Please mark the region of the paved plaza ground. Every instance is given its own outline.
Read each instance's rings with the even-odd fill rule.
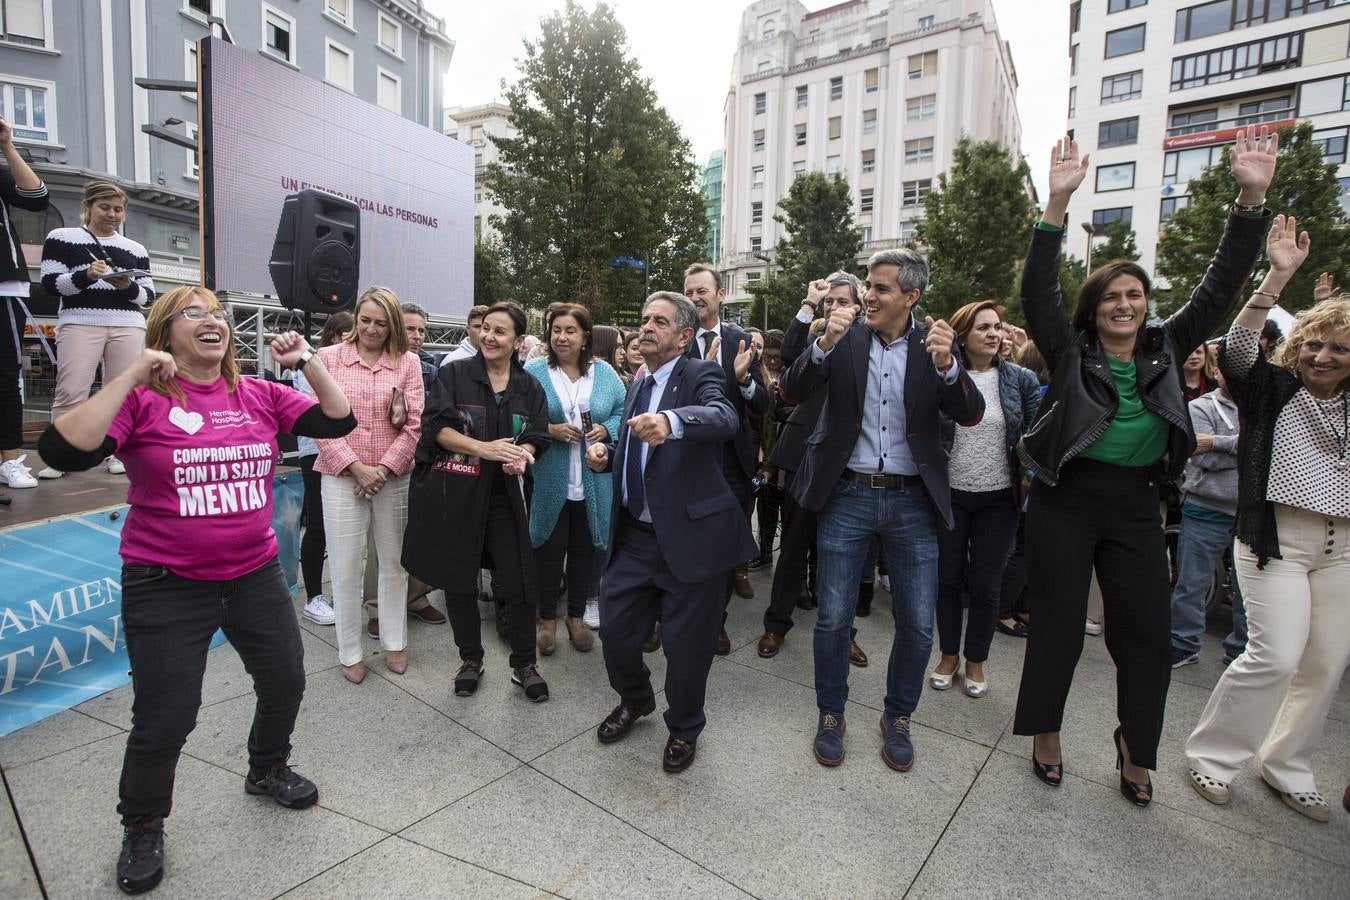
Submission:
[[[384,670],[376,641],[366,639],[370,677],[357,687],[340,676],[332,629],[303,622],[308,684],[290,762],[320,786],[319,806],[297,813],[244,793],[245,743],[253,706],[250,681],[228,645],[211,653],[198,724],[179,762],[174,814],[167,822],[167,874],[155,897],[665,897],[1350,897],[1350,818],[1339,802],[1350,775],[1350,689],[1342,685],[1315,762],[1322,789],[1333,802],[1331,823],[1317,824],[1287,810],[1251,767],[1236,783],[1230,807],[1213,807],[1188,788],[1181,749],[1221,671],[1219,637],[1227,615],[1212,621],[1200,664],[1174,672],[1152,807],[1137,810],[1118,793],[1111,736],[1115,723],[1114,673],[1102,639],[1088,636],[1064,722],[1066,781],[1058,791],[1037,782],[1029,768],[1030,739],[1011,735],[1011,720],[1025,642],[997,634],[986,671],[992,688],[983,700],[926,689],[913,721],[918,762],[909,774],[893,773],[880,760],[879,722],[891,622],[884,593],[858,633],[872,665],[852,671],[845,764],[823,769],[810,754],[815,722],[809,612],[772,661],[755,654],[770,573],[754,573],[756,600],[734,599],[728,625],[734,653],[713,663],[707,722],[692,769],[669,776],[659,766],[666,733],[658,716],[645,719],[619,745],[599,746],[593,730],[614,704],[599,649],[580,655],[565,641],[540,665],[553,699],[536,707],[510,684],[506,648],[484,623],[488,671],[478,696],[457,699],[449,686],[457,664],[449,627],[410,622],[409,671],[401,678]],[[129,685],[0,739],[0,761],[10,797],[0,810],[0,897],[119,897],[112,875],[121,837],[114,808],[132,695]],[[665,667],[660,653],[648,657],[659,690]]]

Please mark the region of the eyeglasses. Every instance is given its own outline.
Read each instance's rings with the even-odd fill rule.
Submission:
[[[217,322],[227,322],[228,316],[224,309],[214,309],[208,310],[200,307],[190,306],[171,316],[170,321],[180,318],[185,318],[191,321],[201,321],[209,316]]]

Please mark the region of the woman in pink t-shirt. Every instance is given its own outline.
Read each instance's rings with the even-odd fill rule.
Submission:
[[[45,462],[63,472],[90,469],[115,452],[127,467],[129,509],[122,532],[122,619],[134,687],[133,722],[125,753],[118,808],[125,831],[118,867],[118,885],[130,894],[148,890],[160,882],[163,869],[163,818],[169,816],[177,758],[196,721],[209,646],[216,629],[222,629],[254,679],[257,705],[248,744],[247,793],[269,795],[286,808],[306,808],[318,800],[316,785],[287,767],[290,739],[304,690],[303,651],[297,620],[278,560],[272,520],[272,472],[278,456],[277,432],[320,438],[338,438],[356,426],[349,402],[307,343],[293,331],[276,338],[271,345],[273,360],[304,371],[318,401],[278,383],[239,376],[227,314],[216,295],[202,287],[182,287],[161,296],[146,317],[146,350],[131,366],[45,431],[38,447]]]
[[[377,635],[385,652],[385,668],[398,675],[406,671],[407,574],[400,561],[407,516],[409,478],[420,433],[425,390],[418,355],[410,353],[399,300],[388,288],[370,288],[361,295],[354,310],[355,325],[343,342],[321,349],[318,353],[350,402],[359,427],[346,437],[316,441],[320,451],[313,470],[321,474],[321,493],[339,656],[343,676],[358,685],[367,675],[363,660],[361,600],[367,533],[371,532],[379,562]]]

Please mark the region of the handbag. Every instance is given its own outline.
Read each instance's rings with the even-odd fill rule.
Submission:
[[[399,387],[393,387],[391,400],[388,412],[388,422],[396,430],[403,428],[408,418],[407,404],[404,392]]]

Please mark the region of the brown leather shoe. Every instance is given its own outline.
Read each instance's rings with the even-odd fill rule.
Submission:
[[[650,653],[655,652],[661,648],[660,623],[656,622],[650,635],[647,639],[642,642],[641,649],[644,653]]]
[[[850,645],[849,662],[853,665],[859,667],[866,667],[869,663],[868,657],[855,640],[851,640]]]
[[[696,752],[696,743],[684,741],[673,737],[669,738],[663,754],[663,768],[666,772],[675,773],[683,771],[689,767],[694,760]]]
[[[653,698],[638,706],[631,706],[621,703],[613,709],[597,729],[597,736],[600,743],[608,744],[616,742],[624,737],[638,719],[655,712],[655,703]]]
[[[429,603],[421,608],[416,609],[408,607],[408,615],[428,624],[444,624],[447,620],[447,616]]]
[[[556,619],[537,619],[537,648],[540,654],[544,656],[552,655],[556,647],[556,639],[555,635]]]
[[[742,565],[737,567],[735,575],[734,588],[736,595],[744,599],[752,599],[756,596],[753,587],[749,579],[747,565]]]
[[[594,641],[594,634],[585,626],[582,618],[569,615],[565,619],[565,624],[568,634],[569,641],[578,652],[588,652],[593,649]]]
[[[375,638],[379,638],[379,627],[378,618],[372,617],[367,621],[366,630],[369,636]]]
[[[766,631],[759,640],[757,648],[758,655],[762,658],[771,658],[777,655],[785,639],[785,635],[778,634]]]
[[[724,627],[721,630],[715,646],[715,654],[719,656],[727,656],[731,651],[731,643],[728,635]]]

